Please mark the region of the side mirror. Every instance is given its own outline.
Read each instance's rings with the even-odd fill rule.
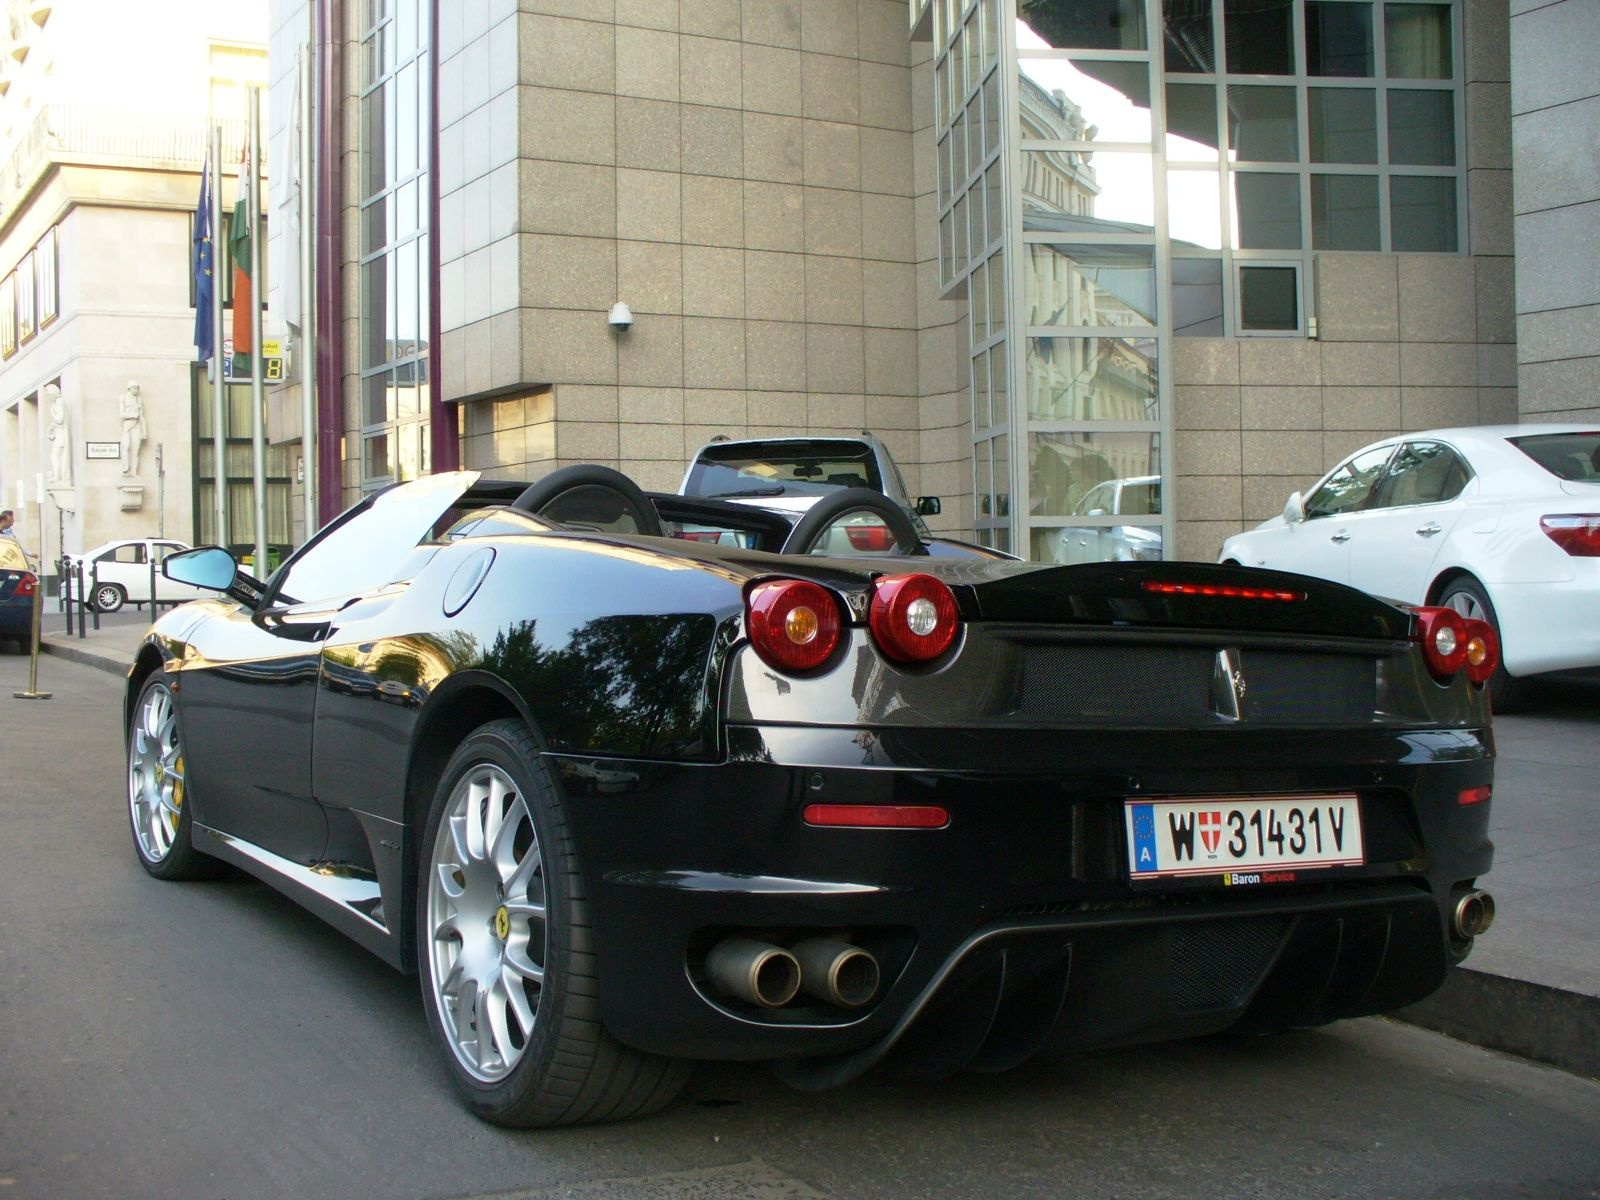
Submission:
[[[179,552],[168,556],[162,563],[162,573],[171,580],[222,593],[247,604],[256,604],[263,594],[260,583],[239,571],[238,564],[228,551],[220,547],[208,546]]]
[[[917,497],[915,504],[915,512],[921,516],[928,516],[941,515],[941,501],[939,497],[931,496]]]
[[[1283,511],[1283,517],[1286,524],[1291,526],[1302,522],[1307,518],[1302,495],[1298,490],[1290,494]]]

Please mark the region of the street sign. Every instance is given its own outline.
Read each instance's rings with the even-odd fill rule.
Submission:
[[[121,443],[110,441],[90,441],[85,443],[85,455],[88,460],[112,460],[119,459],[121,454]]]

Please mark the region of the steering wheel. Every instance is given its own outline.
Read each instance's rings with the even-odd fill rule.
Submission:
[[[543,516],[559,524],[583,522],[584,509],[601,509],[589,518],[609,523],[625,515],[631,518],[639,534],[658,537],[664,535],[660,520],[652,503],[635,483],[619,471],[599,464],[578,464],[557,470],[528,486],[512,503],[513,508]]]
[[[780,554],[809,554],[818,540],[845,514],[857,511],[867,511],[882,519],[895,541],[893,553],[897,555],[924,555],[928,553],[908,515],[896,504],[880,492],[866,488],[847,488],[829,493],[812,505],[794,526],[784,543]]]

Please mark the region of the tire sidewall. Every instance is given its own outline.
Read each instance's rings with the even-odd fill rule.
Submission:
[[[134,749],[134,731],[142,720],[148,698],[156,689],[165,690],[173,707],[180,754],[185,744],[177,698],[170,683],[160,672],[151,675],[140,687],[126,735],[125,764],[126,795],[124,805],[137,858],[147,872],[158,879],[171,880],[187,878],[192,874],[197,852],[191,849],[192,815],[192,800],[185,771],[184,796],[173,841],[166,855],[158,861],[147,857],[139,838],[133,815],[131,774]]]
[[[454,1085],[476,1115],[492,1121],[502,1121],[508,1110],[527,1104],[551,1066],[561,1037],[562,1015],[566,1007],[574,906],[581,907],[567,854],[564,829],[559,828],[560,803],[547,768],[537,758],[528,763],[523,749],[532,741],[521,722],[506,720],[481,727],[466,739],[447,763],[429,810],[419,846],[414,928],[417,963],[427,1020]],[[428,899],[432,879],[434,846],[451,796],[464,775],[486,761],[508,773],[523,796],[538,840],[545,886],[546,921],[545,977],[541,986],[532,1034],[517,1064],[503,1079],[486,1083],[466,1073],[457,1060],[440,1013],[433,974]]]

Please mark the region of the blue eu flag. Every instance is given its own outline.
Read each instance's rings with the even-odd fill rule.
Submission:
[[[193,225],[193,266],[196,302],[194,343],[197,349],[197,360],[204,363],[213,357],[214,254],[211,221],[211,181],[208,161],[203,169],[201,189]]]

